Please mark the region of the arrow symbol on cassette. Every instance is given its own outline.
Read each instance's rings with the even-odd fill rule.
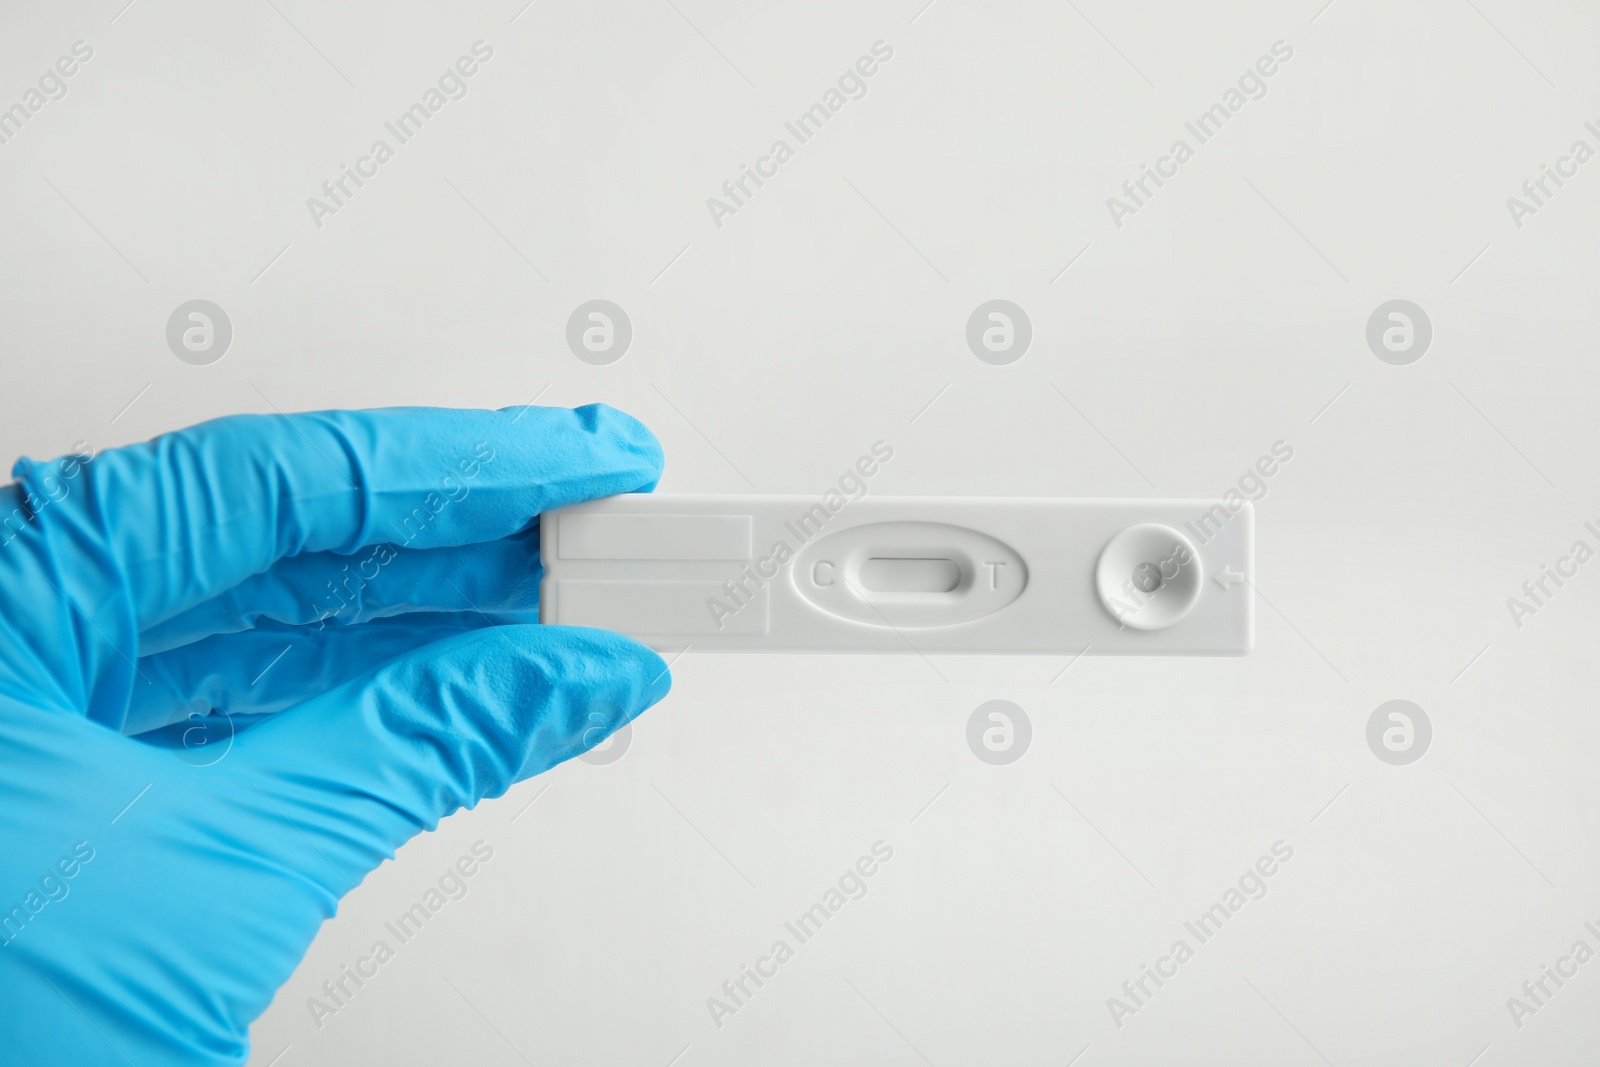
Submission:
[[[1218,585],[1226,590],[1237,584],[1244,582],[1246,577],[1240,572],[1236,571],[1225,565],[1222,571],[1213,577]]]

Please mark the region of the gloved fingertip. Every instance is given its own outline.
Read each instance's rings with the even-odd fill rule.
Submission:
[[[664,452],[658,439],[642,421],[624,411],[603,403],[594,403],[574,410],[597,432],[609,432],[619,449],[640,459],[655,472],[655,477],[640,487],[640,491],[652,491],[657,484],[664,467]]]
[[[661,657],[652,650],[643,648],[645,662],[650,680],[644,686],[639,695],[637,705],[632,714],[636,716],[656,704],[668,694],[672,685],[672,678],[669,666]]]
[[[557,628],[566,630],[575,638],[586,643],[604,664],[600,669],[608,684],[592,688],[579,696],[577,706],[570,719],[573,731],[567,735],[573,743],[571,748],[542,766],[534,766],[533,773],[572,757],[583,757],[592,762],[610,762],[627,749],[626,733],[620,746],[610,756],[588,757],[584,755],[607,743],[607,739],[629,727],[638,717],[665,697],[672,685],[669,666],[653,650],[627,637],[613,632],[578,628]]]

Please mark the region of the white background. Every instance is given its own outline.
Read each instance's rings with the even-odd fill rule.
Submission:
[[[611,403],[642,417],[665,443],[665,491],[819,493],[880,437],[895,447],[874,493],[1216,497],[1280,439],[1295,449],[1258,506],[1258,647],[1244,659],[857,657],[681,656],[671,695],[635,725],[630,751],[608,767],[571,763],[446,822],[352,892],[254,1032],[256,1064],[645,1064],[1566,1064],[1593,1057],[1600,962],[1590,963],[1519,1029],[1505,1003],[1600,918],[1600,732],[1594,721],[1600,563],[1592,563],[1518,629],[1505,602],[1600,519],[1594,340],[1600,160],[1589,163],[1518,229],[1505,203],[1600,118],[1596,9],[1570,0],[979,3],[971,0],[738,4],[716,0],[420,4],[110,0],[0,10],[0,106],[10,106],[78,39],[95,55],[0,153],[1,453],[43,456],[126,443],[221,414],[336,407]],[[495,857],[341,1012],[315,1025],[306,1002],[479,839]],[[715,1026],[705,1003],[879,839],[895,858],[736,1015]],[[704,204],[880,39],[895,51],[856,99],[720,229]],[[315,226],[305,203],[480,38],[495,56],[338,214]],[[1119,1029],[1106,1002],[1280,839],[1295,853],[1252,902]],[[1115,226],[1105,203],[1281,39],[1294,57],[1139,213]],[[980,363],[963,338],[969,313],[994,297],[1016,301],[1033,320],[1033,347],[1009,367]],[[1364,739],[1372,709],[1395,697],[1416,701],[1433,721],[1432,749],[1409,767],[1380,763]],[[1381,363],[1364,341],[1367,316],[1391,298],[1416,301],[1433,321],[1432,348],[1409,367]],[[595,368],[566,350],[567,315],[594,297],[626,308],[635,340],[620,362]],[[235,337],[221,362],[191,367],[166,348],[168,314],[195,297],[224,307]],[[1026,709],[1033,745],[1005,768],[979,762],[964,739],[973,708],[1002,697]]]

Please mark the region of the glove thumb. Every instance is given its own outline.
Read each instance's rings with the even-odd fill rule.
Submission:
[[[594,747],[667,694],[671,681],[666,665],[651,649],[620,635],[592,628],[504,624],[449,637],[401,656],[365,676],[346,683],[241,732],[227,770],[254,785],[234,791],[239,803],[259,805],[267,825],[282,828],[280,846],[304,855],[281,857],[305,874],[339,872],[327,884],[336,899],[416,833],[434,828],[439,820]]]

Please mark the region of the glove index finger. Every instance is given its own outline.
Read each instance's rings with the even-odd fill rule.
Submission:
[[[319,551],[348,553],[383,544],[427,549],[493,540],[526,528],[541,511],[576,502],[653,486],[661,473],[662,453],[656,438],[637,420],[604,404],[573,409],[520,407],[497,411],[432,408],[405,408],[226,417],[96,456],[76,469],[78,485],[62,482],[57,465],[19,459],[14,471],[24,490],[50,502],[34,519],[56,570],[93,577],[103,588],[89,591],[96,602],[128,597],[141,631],[232,587],[284,557]]]

